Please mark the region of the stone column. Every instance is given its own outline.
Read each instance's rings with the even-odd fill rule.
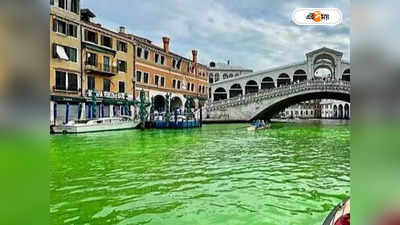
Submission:
[[[109,108],[109,112],[110,118],[114,117],[114,109],[113,111],[114,105],[110,105]]]
[[[86,120],[86,103],[84,102],[81,103],[82,105],[81,117],[78,119],[82,120]]]
[[[50,101],[50,125],[53,125],[54,123],[54,101]]]
[[[133,120],[135,117],[135,107],[132,105],[128,106],[130,107],[131,117]]]

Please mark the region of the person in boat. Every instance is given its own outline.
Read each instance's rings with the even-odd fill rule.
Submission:
[[[265,122],[263,121],[265,120],[261,120],[260,124],[260,128],[262,128],[266,126]]]

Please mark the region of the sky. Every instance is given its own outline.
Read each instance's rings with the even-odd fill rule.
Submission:
[[[344,53],[343,59],[349,61],[350,49],[350,0],[295,0],[291,1],[273,0],[145,0],[82,0],[82,8],[88,8],[96,14],[95,22],[100,23],[108,29],[118,30],[121,25],[126,27],[127,32],[149,39],[156,45],[162,46],[162,36],[170,36],[170,47],[171,51],[191,59],[191,49],[198,49],[200,63],[208,65],[210,61],[223,62],[230,60],[231,64],[243,67],[257,71],[285,65],[305,60],[305,53],[325,46],[338,50]],[[295,8],[339,8],[343,14],[343,23],[336,26],[301,26],[294,24],[291,20],[291,14]]]

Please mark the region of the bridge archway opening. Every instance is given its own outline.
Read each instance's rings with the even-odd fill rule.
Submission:
[[[349,119],[350,117],[350,108],[349,104],[345,104],[344,109],[344,117],[345,119]]]
[[[294,83],[299,82],[301,82],[307,80],[307,75],[305,71],[301,69],[297,70],[294,73],[293,77],[293,81]]]
[[[231,72],[229,75],[229,78],[233,78],[234,76]]]
[[[288,85],[290,84],[291,80],[288,74],[284,73],[283,73],[279,75],[277,81],[277,87]]]
[[[350,81],[351,77],[350,69],[346,69],[343,73],[342,76],[342,80],[346,81]]]
[[[173,112],[176,110],[174,109],[182,109],[183,104],[181,99],[178,97],[176,96],[171,99],[170,107],[170,111]]]
[[[236,84],[232,85],[229,91],[229,98],[233,98],[239,96],[241,96],[243,94],[243,90],[241,86],[239,85],[241,84]]]
[[[274,88],[275,86],[273,79],[270,77],[267,77],[263,78],[263,79],[261,83],[261,89],[267,89]]]
[[[154,110],[158,111],[159,112],[164,112],[165,110],[165,100],[164,96],[160,95],[156,95],[154,98]]]
[[[252,80],[251,80],[247,82],[245,86],[245,94],[253,93],[257,93],[259,88],[258,89],[258,85],[256,81]]]
[[[338,110],[337,105],[334,105],[333,110],[333,116],[335,119],[338,118]]]
[[[217,101],[227,99],[227,93],[225,89],[221,87],[219,88],[217,88],[214,93],[214,101]]]
[[[223,79],[227,79],[228,78],[228,74],[226,73],[223,74]]]
[[[330,67],[326,66],[322,66],[318,67],[315,71],[314,76],[316,79],[327,79],[332,77],[332,71]]]
[[[343,119],[343,106],[341,103],[338,108],[338,117],[339,119]]]
[[[299,103],[313,100],[324,99],[333,99],[347,102],[350,103],[350,94],[348,93],[339,92],[333,91],[334,92],[320,91],[310,92],[289,97],[278,101],[266,107],[260,111],[257,115],[253,116],[250,120],[252,121],[256,119],[270,119],[275,115],[281,112],[285,109],[291,106]],[[335,104],[334,109],[334,116],[336,109],[336,114],[335,118],[338,118],[339,114],[339,109]]]

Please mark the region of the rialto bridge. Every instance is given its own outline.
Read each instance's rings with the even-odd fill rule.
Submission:
[[[343,53],[335,50],[324,47],[306,54],[306,61],[272,69],[251,73],[240,77],[219,81],[211,85],[211,97],[206,107],[206,118],[213,120],[234,120],[247,121],[259,118],[270,118],[276,113],[291,105],[304,101],[315,99],[336,99],[350,102],[350,63],[342,61]],[[329,73],[322,77],[317,72],[323,69]]]

